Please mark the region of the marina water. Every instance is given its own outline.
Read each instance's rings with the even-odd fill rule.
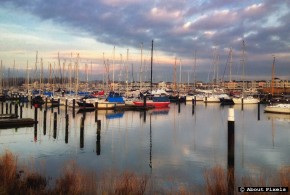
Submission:
[[[61,106],[59,112],[57,108],[47,110],[46,122],[44,119],[44,108],[38,108],[38,123],[36,127],[13,128],[0,130],[1,155],[7,149],[17,155],[19,162],[30,163],[32,167],[45,173],[46,177],[57,178],[65,164],[72,160],[77,162],[80,167],[93,171],[99,174],[109,172],[120,172],[129,171],[148,176],[168,187],[181,185],[188,186],[204,184],[204,171],[215,166],[220,166],[225,169],[227,168],[227,146],[228,142],[227,127],[228,106],[223,107],[218,104],[206,104],[198,102],[193,108],[191,101],[186,104],[182,104],[179,109],[177,104],[171,104],[169,109],[150,110],[146,112],[132,111],[119,112],[99,110],[96,117],[95,112],[77,113],[73,115],[71,107],[68,111],[68,131],[66,132],[65,108]],[[234,167],[236,176],[252,176],[264,174],[266,169],[268,174],[275,173],[284,166],[290,166],[290,115],[269,114],[262,112],[265,106],[261,105],[260,117],[258,117],[258,105],[254,105],[237,105],[233,106],[235,115],[235,160]],[[24,104],[23,111],[23,118],[34,118],[34,107]],[[53,112],[57,112],[57,129],[54,129]],[[101,121],[101,128],[98,133],[96,118]],[[83,136],[80,129],[82,117],[84,118]]]

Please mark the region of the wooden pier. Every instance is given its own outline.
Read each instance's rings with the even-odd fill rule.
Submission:
[[[23,127],[31,127],[38,122],[31,118],[26,118],[18,119],[12,118],[14,119],[1,119],[0,122],[0,129],[14,128]]]

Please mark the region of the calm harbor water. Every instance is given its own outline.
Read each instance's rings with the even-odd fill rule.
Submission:
[[[188,103],[187,105],[182,104],[178,113],[178,105],[171,103],[169,109],[147,111],[146,115],[142,112],[130,111],[114,113],[113,111],[98,111],[98,118],[101,122],[100,138],[97,134],[97,124],[95,120],[95,112],[86,112],[84,126],[84,133],[82,137],[80,131],[82,113],[77,113],[73,116],[71,107],[68,111],[69,117],[68,135],[66,129],[65,109],[61,106],[57,119],[57,127],[54,131],[53,112],[58,112],[57,108],[47,111],[46,129],[44,125],[44,109],[38,111],[38,121],[37,129],[33,127],[6,129],[0,129],[0,152],[3,153],[7,149],[18,155],[18,162],[34,162],[30,165],[39,169],[51,178],[57,177],[67,161],[74,160],[81,167],[101,173],[109,171],[117,172],[130,171],[148,175],[166,185],[172,184],[189,186],[205,184],[203,176],[205,169],[211,168],[217,165],[227,169],[227,146],[228,142],[227,127],[228,106],[222,107],[218,104],[211,104],[197,103],[193,114],[192,105]],[[290,165],[290,115],[285,115],[262,113],[265,106],[261,105],[260,121],[258,115],[257,105],[244,105],[243,111],[240,105],[234,105],[235,119],[235,176],[250,176],[268,173],[277,172],[281,167]],[[29,106],[24,105],[23,112],[23,118],[34,118],[34,109]]]

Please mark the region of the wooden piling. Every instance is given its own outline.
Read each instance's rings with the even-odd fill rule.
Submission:
[[[38,111],[37,106],[35,106],[34,115],[34,121],[37,122],[38,116]]]
[[[53,119],[54,123],[54,136],[52,137],[56,138],[57,122],[57,114],[58,113],[54,112],[54,121]]]
[[[180,97],[178,95],[178,113],[180,113]]]
[[[144,109],[147,105],[147,100],[146,95],[144,95],[143,99],[143,103]]]
[[[68,132],[69,120],[69,116],[67,113],[65,118],[66,118],[65,132],[65,143],[68,143]]]
[[[101,120],[97,120],[97,130],[101,130]]]
[[[73,110],[72,108],[73,115],[73,119],[75,116],[75,99],[73,99]]]
[[[242,96],[241,101],[241,108],[243,111],[244,103],[244,98]]]
[[[98,120],[98,102],[95,102],[95,122],[99,121]]]
[[[18,116],[18,104],[15,104],[15,115]]]
[[[1,102],[1,114],[4,114],[4,102]]]
[[[8,114],[8,108],[9,106],[7,102],[6,103],[6,114]]]
[[[43,115],[44,115],[43,118],[44,118],[43,123],[43,134],[46,135],[46,126],[47,114],[47,110],[44,110]]]
[[[23,107],[24,106],[20,105],[20,118],[22,118],[23,112]]]
[[[100,155],[101,150],[101,146],[100,142],[101,138],[101,130],[99,129],[97,129],[97,134],[96,149],[96,154],[99,155]]]
[[[68,103],[68,99],[66,97],[65,104],[65,113],[67,116],[67,111]]]
[[[47,110],[47,106],[48,98],[46,96],[45,101],[45,110]]]
[[[57,103],[58,110],[58,114],[60,114],[60,98],[58,98],[58,105]]]
[[[229,108],[228,117],[228,155],[227,165],[228,175],[227,173],[228,179],[227,178],[228,184],[228,194],[234,194],[235,190],[234,186],[235,186],[234,168],[235,162],[235,125],[234,110],[233,108]]]
[[[260,102],[258,102],[258,109],[257,107],[258,111],[258,120],[260,120]]]
[[[85,120],[82,116],[81,120],[80,133],[80,148],[84,148],[84,120]]]

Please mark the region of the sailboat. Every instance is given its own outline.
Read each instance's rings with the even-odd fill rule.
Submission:
[[[242,84],[243,86],[242,97],[237,97],[233,98],[234,103],[237,104],[256,104],[260,102],[261,101],[257,98],[252,97],[254,96],[248,96],[244,97],[244,90],[245,92],[244,85],[244,64],[245,66],[244,60],[245,62],[244,57],[244,50],[245,44],[243,39],[243,52],[242,59],[243,65],[242,63],[243,67],[243,73]]]
[[[146,99],[146,104],[147,106],[151,106],[157,108],[165,108],[169,106],[170,102],[168,96],[161,96],[157,97],[152,97],[152,99],[147,101]],[[152,39],[151,56],[151,73],[150,86],[150,90],[152,94],[152,76],[153,56],[153,41]],[[144,101],[140,100],[142,101],[138,100],[140,101],[133,101],[134,105],[139,106],[144,106]]]
[[[265,112],[274,113],[286,114],[290,114],[290,103],[286,101],[284,101],[288,103],[280,102],[282,103],[280,103],[266,106],[264,110]],[[272,97],[274,94],[274,78],[275,62],[275,57],[273,57],[272,74],[271,91]]]

